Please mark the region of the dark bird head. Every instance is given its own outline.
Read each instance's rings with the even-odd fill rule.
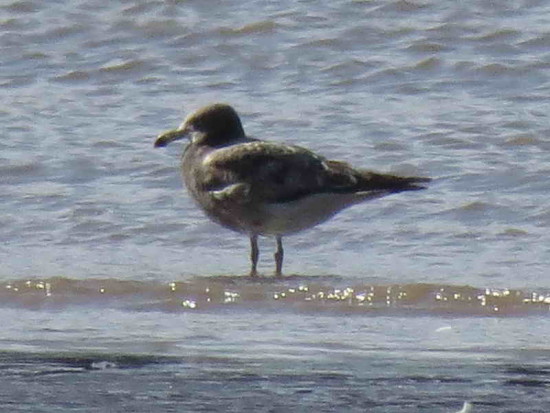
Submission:
[[[202,108],[189,115],[177,129],[165,132],[158,136],[155,142],[155,147],[163,147],[174,141],[187,137],[196,145],[220,146],[245,137],[244,131],[239,117],[236,112],[231,106],[221,103],[217,103]]]

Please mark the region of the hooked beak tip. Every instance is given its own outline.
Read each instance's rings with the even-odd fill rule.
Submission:
[[[167,140],[164,136],[159,136],[154,143],[154,146],[155,148],[164,147],[168,145],[168,141]]]

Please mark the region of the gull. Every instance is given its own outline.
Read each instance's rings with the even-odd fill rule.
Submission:
[[[186,138],[190,140],[182,155],[181,166],[183,181],[193,199],[211,220],[229,229],[248,235],[251,249],[250,259],[251,263],[250,276],[256,277],[259,254],[258,236],[275,236],[277,247],[275,254],[275,276],[282,277],[283,253],[282,237],[313,227],[324,222],[343,209],[364,201],[399,192],[424,189],[430,178],[418,177],[404,177],[354,168],[345,162],[329,160],[303,147],[260,140],[246,136],[240,119],[236,111],[229,104],[215,103],[201,108],[187,116],[179,128],[159,134],[155,142],[154,147],[163,147],[174,141]]]

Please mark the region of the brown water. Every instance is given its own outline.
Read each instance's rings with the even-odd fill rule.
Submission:
[[[550,311],[550,290],[529,291],[502,289],[481,289],[469,286],[430,284],[377,284],[335,276],[287,276],[283,279],[269,278],[252,279],[244,276],[213,276],[209,277],[196,277],[186,281],[159,282],[110,279],[87,279],[81,280],[61,278],[18,280],[9,281],[0,285],[0,300],[5,305],[40,310],[69,309],[73,306],[98,306],[133,311],[198,311],[221,312],[247,310],[295,311],[314,314],[319,313],[379,315],[400,315],[499,316],[548,315]]]

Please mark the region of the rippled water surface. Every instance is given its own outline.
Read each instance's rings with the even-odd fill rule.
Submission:
[[[545,1],[466,1],[455,4],[431,1],[334,1],[330,2],[198,1],[43,2],[36,0],[8,0],[0,4],[0,122],[0,324],[0,406],[7,411],[271,411],[458,412],[467,401],[472,412],[548,411],[550,379],[548,314],[550,303],[549,115],[550,7]],[[434,177],[429,190],[397,195],[350,208],[324,225],[285,239],[285,280],[272,280],[274,240],[261,240],[260,282],[241,277],[248,271],[248,239],[211,224],[193,205],[179,180],[178,161],[183,147],[175,144],[164,150],[151,147],[158,132],[177,126],[187,112],[214,101],[229,102],[240,112],[246,132],[251,136],[309,147],[327,157],[378,170]]]

